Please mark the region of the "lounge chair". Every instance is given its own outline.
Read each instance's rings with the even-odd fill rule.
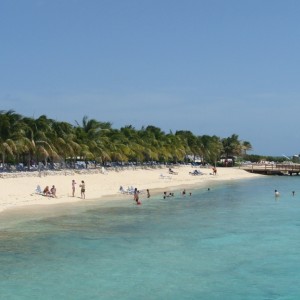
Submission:
[[[120,186],[119,191],[121,194],[125,194],[128,192],[122,187],[124,186]]]
[[[43,194],[43,190],[42,192],[40,185],[37,185],[36,190],[35,188],[35,193],[38,194]]]
[[[103,167],[101,169],[101,173],[107,175],[108,175],[108,171]]]
[[[172,179],[172,177],[167,175],[160,174],[160,179]]]
[[[195,176],[199,175],[203,175],[203,173],[197,170],[192,171],[194,172],[189,172],[189,174]]]

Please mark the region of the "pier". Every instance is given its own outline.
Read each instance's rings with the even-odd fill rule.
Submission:
[[[299,175],[300,171],[300,164],[246,164],[248,165],[244,165],[240,166],[240,168],[252,173],[267,175]]]

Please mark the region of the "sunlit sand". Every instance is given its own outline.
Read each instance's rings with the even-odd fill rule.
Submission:
[[[196,169],[189,166],[173,167],[177,174],[169,174],[168,168],[144,169],[113,171],[108,171],[103,174],[100,170],[75,172],[71,171],[65,172],[53,172],[29,174],[22,177],[12,178],[0,178],[0,211],[24,206],[35,205],[48,205],[64,203],[72,204],[72,202],[95,200],[100,201],[107,201],[107,196],[114,196],[121,195],[119,190],[121,185],[125,191],[129,188],[135,187],[140,191],[163,189],[167,191],[171,189],[182,187],[186,188],[192,185],[202,186],[218,181],[237,180],[256,177],[261,175],[252,174],[236,168],[219,168],[214,176],[211,168],[198,168],[204,175],[191,175],[190,172]],[[43,189],[47,186],[51,187],[55,185],[57,192],[57,197],[55,198],[42,195],[35,192],[38,185]],[[86,183],[86,198],[82,200],[79,186],[82,180]],[[74,198],[72,195],[72,182],[73,178],[76,182],[76,188]],[[146,193],[141,193],[140,199],[146,198]],[[130,197],[132,195],[122,194],[122,197]],[[119,197],[110,197],[111,201]]]

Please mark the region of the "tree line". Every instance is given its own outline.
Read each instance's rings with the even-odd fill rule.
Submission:
[[[216,164],[221,157],[226,158],[241,156],[245,155],[247,151],[252,149],[251,143],[247,141],[241,141],[236,133],[229,137],[223,138],[207,135],[197,136],[190,131],[182,130],[166,133],[159,128],[151,125],[137,129],[130,125],[116,129],[112,128],[112,124],[108,122],[102,122],[95,119],[90,119],[85,115],[80,122],[76,121],[74,125],[67,122],[54,120],[43,115],[37,118],[25,117],[12,110],[2,111],[0,113],[0,152],[2,164],[9,163],[22,163],[29,166],[32,162],[54,163],[81,160],[104,164],[108,162],[135,162],[140,163],[152,161],[164,163],[191,161],[196,157],[200,158],[202,162]]]

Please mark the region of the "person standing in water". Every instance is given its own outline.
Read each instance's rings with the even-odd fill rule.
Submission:
[[[140,205],[141,203],[139,200],[139,190],[138,192],[137,188],[135,188],[134,193],[134,200],[135,200],[137,205]]]

